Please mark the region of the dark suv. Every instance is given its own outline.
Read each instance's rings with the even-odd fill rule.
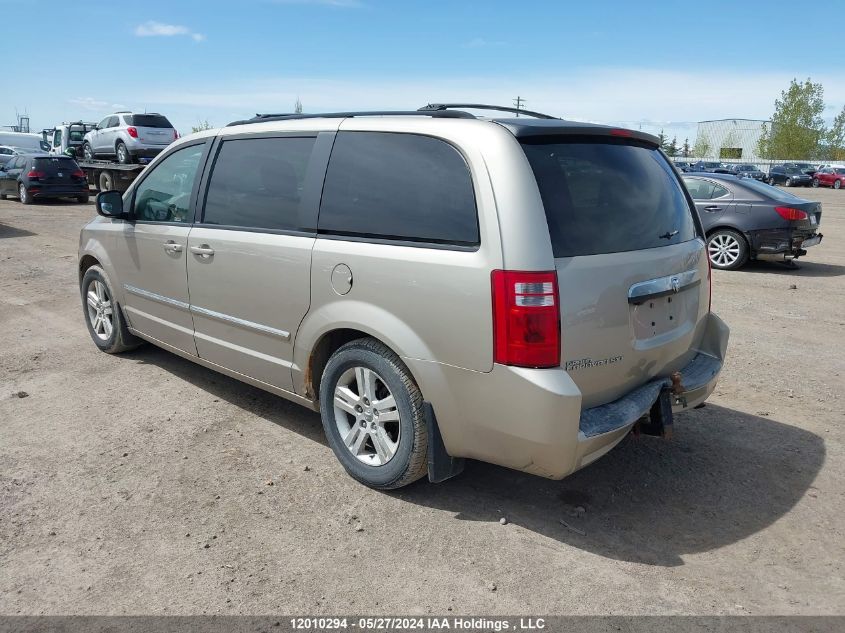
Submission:
[[[0,173],[0,199],[6,199],[9,195],[18,197],[23,204],[29,204],[36,198],[72,197],[82,204],[89,200],[89,191],[86,175],[73,158],[61,156],[45,156],[19,155],[10,160]]]
[[[809,187],[812,181],[811,177],[805,173],[797,166],[776,165],[769,168],[768,184],[773,185],[782,184],[787,187],[794,186],[802,186]]]

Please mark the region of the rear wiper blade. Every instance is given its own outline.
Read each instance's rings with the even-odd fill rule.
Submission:
[[[660,240],[661,239],[670,239],[674,236],[678,234],[680,232],[677,230],[669,232],[667,232],[658,236]]]

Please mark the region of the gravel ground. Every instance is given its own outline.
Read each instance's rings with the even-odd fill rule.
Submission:
[[[513,614],[845,614],[843,416],[845,377],[845,191],[807,190],[799,193],[824,202],[823,241],[794,271],[775,264],[754,264],[739,272],[715,272],[713,306],[733,330],[722,382],[706,408],[685,413],[676,423],[676,439],[629,438],[606,457],[564,481],[554,482],[480,463],[469,463],[463,476],[438,486],[422,482],[395,493],[374,492],[347,477],[327,446],[317,414],[148,346],[123,356],[98,353],[84,328],[76,277],[77,230],[94,213],[92,205],[48,203],[25,207],[14,201],[0,202],[0,614],[396,613]]]

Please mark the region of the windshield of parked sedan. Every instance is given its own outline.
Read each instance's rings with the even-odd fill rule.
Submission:
[[[790,202],[803,201],[803,199],[784,190],[777,187],[762,183],[756,180],[744,178],[739,181],[743,187],[763,195],[767,198],[776,200],[782,202]]]

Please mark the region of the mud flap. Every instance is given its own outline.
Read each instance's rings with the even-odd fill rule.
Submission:
[[[673,424],[672,395],[670,389],[663,388],[660,392],[658,397],[650,409],[648,422],[640,422],[639,429],[643,434],[658,436],[667,439],[671,439],[673,434]]]
[[[447,453],[443,442],[432,406],[428,401],[423,403],[428,432],[428,480],[433,483],[439,483],[458,475],[464,470],[465,462],[464,458],[454,458]]]

